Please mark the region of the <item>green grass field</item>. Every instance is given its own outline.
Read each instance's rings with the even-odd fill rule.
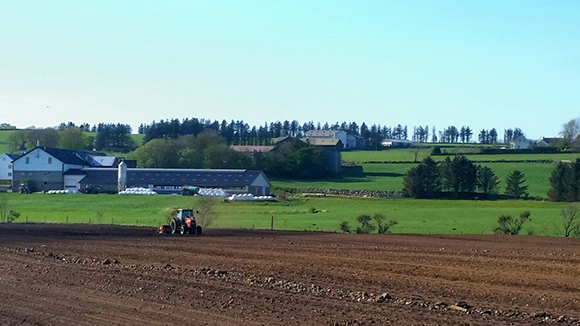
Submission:
[[[345,177],[337,176],[315,181],[276,180],[272,180],[273,186],[280,187],[306,188],[308,187],[338,189],[367,190],[386,190],[390,191],[401,190],[404,175],[408,170],[417,165],[412,163],[404,164],[362,164],[365,177]],[[530,196],[537,197],[546,198],[549,187],[549,177],[555,165],[548,163],[501,163],[481,163],[482,166],[487,166],[494,170],[500,180],[499,189],[501,194],[505,189],[505,180],[508,174],[517,169],[521,171],[525,174]]]
[[[384,213],[388,219],[396,220],[399,224],[394,227],[393,233],[442,234],[491,234],[497,218],[501,214],[519,215],[524,210],[532,211],[531,219],[524,227],[524,234],[531,230],[538,235],[557,235],[558,231],[560,210],[567,204],[536,201],[456,201],[434,200],[392,199],[365,199],[325,197],[321,198],[299,198],[290,202],[275,203],[219,202],[215,208],[220,214],[213,226],[217,228],[253,228],[262,229],[269,228],[273,216],[275,229],[322,231],[337,231],[339,223],[347,219],[354,227],[356,215],[365,214]],[[10,204],[22,214],[18,222],[32,222],[65,223],[68,219],[68,223],[90,223],[96,223],[152,226],[156,227],[165,221],[164,215],[167,208],[195,206],[198,197],[164,196],[75,195],[60,195],[38,194],[27,195],[13,194],[5,194],[9,199]]]
[[[342,160],[352,162],[369,162],[373,161],[378,162],[409,161],[414,161],[414,149],[390,149],[381,151],[346,151],[342,153]],[[556,161],[563,160],[574,160],[580,156],[580,153],[557,153],[553,154],[488,154],[466,155],[466,157],[473,161],[510,160],[552,160]],[[422,160],[431,154],[432,149],[428,148],[420,148],[418,151],[418,161]],[[445,154],[440,156],[432,156],[433,159],[438,161],[446,158]]]

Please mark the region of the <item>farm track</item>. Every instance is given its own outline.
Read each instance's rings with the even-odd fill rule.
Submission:
[[[156,235],[153,229],[111,226],[19,224],[1,224],[0,232],[0,325],[372,325],[541,325],[545,324],[580,325],[580,240],[538,237],[367,235],[239,230],[211,230],[201,239]]]

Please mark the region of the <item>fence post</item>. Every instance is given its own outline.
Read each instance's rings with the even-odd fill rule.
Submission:
[[[111,223],[112,226],[114,223],[114,218],[112,218]]]
[[[273,230],[274,216],[272,216],[271,219],[271,230]]]

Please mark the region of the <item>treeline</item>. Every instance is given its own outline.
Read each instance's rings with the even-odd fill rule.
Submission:
[[[69,122],[68,124],[61,123],[58,128],[28,129],[16,130],[11,133],[8,138],[8,142],[12,152],[18,152],[23,144],[28,150],[36,146],[52,147],[75,150],[91,150],[95,149],[101,151],[129,153],[138,147],[131,137],[132,128],[128,125],[122,124],[107,124],[101,123],[91,128],[88,123],[77,126],[73,123]],[[86,134],[87,130],[92,130],[97,133],[95,136]]]
[[[450,126],[438,132],[434,126],[430,130],[429,126],[414,126],[411,136],[406,125],[387,126],[374,124],[370,126],[363,122],[360,126],[355,122],[337,122],[333,124],[308,122],[301,124],[297,120],[281,122],[277,121],[258,126],[252,126],[242,120],[220,121],[207,119],[187,118],[181,121],[177,119],[162,120],[148,124],[141,124],[138,129],[138,133],[145,135],[145,141],[162,138],[174,139],[186,135],[196,135],[205,130],[213,130],[218,132],[225,140],[228,145],[270,145],[273,139],[284,136],[303,137],[311,130],[343,130],[349,133],[362,136],[369,148],[379,148],[383,139],[392,139],[407,140],[410,136],[413,141],[419,142],[462,143],[470,143],[473,138],[473,130],[468,126],[464,126],[459,129],[454,126]],[[490,144],[499,142],[497,130],[493,128],[489,130],[481,129],[478,139],[480,143]],[[504,130],[503,142],[508,143],[523,133],[519,128]]]
[[[499,180],[492,169],[478,165],[463,156],[457,156],[452,159],[448,158],[438,163],[430,157],[425,158],[419,165],[410,169],[403,178],[403,195],[408,197],[421,198],[441,198],[472,199],[476,197],[497,198],[499,194]],[[507,175],[504,195],[510,198],[524,198],[528,196],[525,175],[518,169]]]
[[[196,135],[188,135],[180,136],[175,139],[163,138],[151,140],[128,155],[128,158],[136,160],[139,167],[148,168],[179,168],[202,169],[206,168],[219,169],[255,169],[262,170],[269,176],[303,179],[309,179],[322,178],[329,175],[330,171],[325,164],[325,159],[322,149],[307,144],[297,139],[290,139],[271,152],[240,153],[232,150],[223,137],[215,130],[205,130]]]

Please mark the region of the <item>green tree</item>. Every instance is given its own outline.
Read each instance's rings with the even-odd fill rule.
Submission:
[[[549,200],[557,202],[568,201],[575,201],[576,186],[574,179],[574,170],[571,163],[563,162],[557,162],[551,174],[549,179],[550,183],[550,188],[547,195],[548,195]]]
[[[506,178],[506,195],[516,198],[527,197],[529,193],[527,192],[528,186],[523,184],[526,182],[524,173],[518,170],[515,170],[509,174]]]
[[[318,178],[329,175],[330,171],[326,167],[324,155],[322,149],[314,146],[308,146],[299,149],[293,153],[290,158],[292,161],[292,176],[301,179],[311,179]]]
[[[27,134],[28,130],[14,130],[16,131],[12,131],[8,137],[8,141],[9,147],[11,152],[15,152],[19,151],[21,145],[26,142],[28,138]]]
[[[403,178],[403,194],[406,196],[418,198],[425,198],[432,197],[440,192],[439,177],[439,171],[437,166],[437,162],[430,157],[426,157],[419,165],[410,169]]]
[[[470,160],[463,156],[456,156],[453,160],[447,159],[441,162],[439,170],[444,191],[451,191],[457,198],[465,194],[474,193],[477,186],[477,177],[478,167]]]
[[[563,138],[564,142],[565,143],[560,146],[567,147],[580,135],[580,118],[576,118],[571,120],[563,125],[560,134]]]
[[[498,177],[497,177],[492,169],[488,167],[479,167],[477,175],[478,183],[478,190],[484,194],[498,194],[498,186],[500,182]]]
[[[155,139],[148,142],[128,155],[128,158],[136,160],[139,167],[150,168],[175,168],[179,167],[179,153],[173,141],[165,139]]]
[[[85,136],[83,132],[79,129],[75,128],[66,128],[58,131],[59,135],[59,147],[65,149],[76,150],[85,149],[86,145]]]
[[[58,147],[59,143],[59,135],[58,131],[52,128],[47,128],[45,129],[32,129],[27,132],[28,141],[31,146],[37,146],[37,144],[44,147]]]

